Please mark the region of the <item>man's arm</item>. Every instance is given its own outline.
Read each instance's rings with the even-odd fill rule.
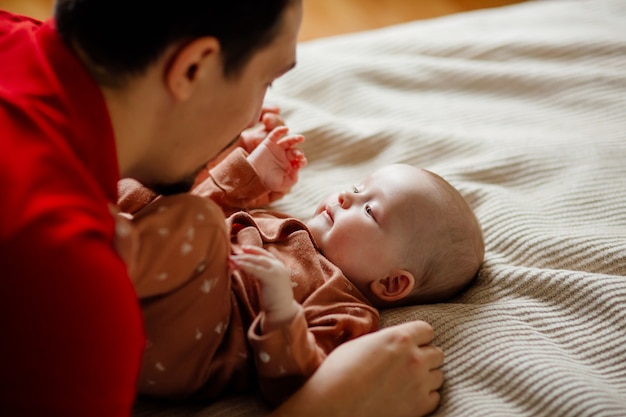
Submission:
[[[40,223],[33,222],[5,245],[1,245],[4,258],[1,325],[3,341],[0,351],[2,357],[7,358],[0,367],[1,373],[6,382],[0,395],[3,415],[20,416],[76,416],[127,417],[133,402],[137,375],[144,342],[140,312],[125,266],[113,250],[109,239],[99,226],[90,226],[91,219],[79,211],[66,210],[42,218]]]
[[[272,413],[268,417],[288,417],[296,415],[300,417],[375,417],[383,415],[390,417],[420,417],[432,412],[438,407],[440,399],[439,389],[443,382],[443,374],[439,368],[443,362],[443,352],[430,344],[434,335],[432,328],[426,322],[414,321],[391,327],[364,336],[341,345],[330,354],[304,386]]]

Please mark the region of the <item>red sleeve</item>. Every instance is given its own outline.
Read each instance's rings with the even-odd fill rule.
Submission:
[[[90,220],[72,211],[43,217],[32,223],[15,238],[2,244],[2,253],[9,270],[3,271],[2,308],[0,326],[3,330],[1,353],[3,360],[1,375],[5,382],[2,392],[2,414],[18,416],[130,416],[143,343],[143,335],[139,310],[125,267],[101,234],[89,224]]]
[[[19,17],[0,13],[0,48],[3,58],[0,67],[0,188],[3,194],[0,209],[0,254],[2,267],[0,297],[0,376],[3,382],[0,391],[0,414],[8,416],[85,417],[130,417],[144,340],[140,311],[125,265],[113,249],[114,221],[107,205],[115,200],[115,184],[119,176],[113,134],[99,90],[53,35],[51,26],[36,32],[36,26]],[[56,72],[73,80],[71,84],[62,84]],[[47,61],[48,53],[58,59]]]

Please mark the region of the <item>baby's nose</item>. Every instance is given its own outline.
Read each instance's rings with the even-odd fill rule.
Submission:
[[[338,194],[338,202],[341,207],[345,209],[346,208],[350,206],[351,202],[351,193],[345,191]]]

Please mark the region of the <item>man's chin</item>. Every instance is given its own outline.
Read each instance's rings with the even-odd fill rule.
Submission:
[[[171,183],[151,184],[146,186],[156,193],[166,196],[178,194],[185,193],[190,191],[195,181],[195,177]]]

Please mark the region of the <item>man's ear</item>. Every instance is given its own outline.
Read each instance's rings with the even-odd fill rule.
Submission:
[[[370,284],[370,291],[381,300],[387,302],[394,302],[402,299],[409,295],[415,286],[415,279],[412,273],[405,270],[399,270],[382,279],[374,281]]]
[[[209,66],[213,66],[215,70],[222,71],[222,64],[220,56],[220,44],[216,37],[201,37],[185,45],[174,54],[165,74],[165,81],[168,89],[176,99],[183,101],[189,98],[192,94],[203,71],[209,69]]]

